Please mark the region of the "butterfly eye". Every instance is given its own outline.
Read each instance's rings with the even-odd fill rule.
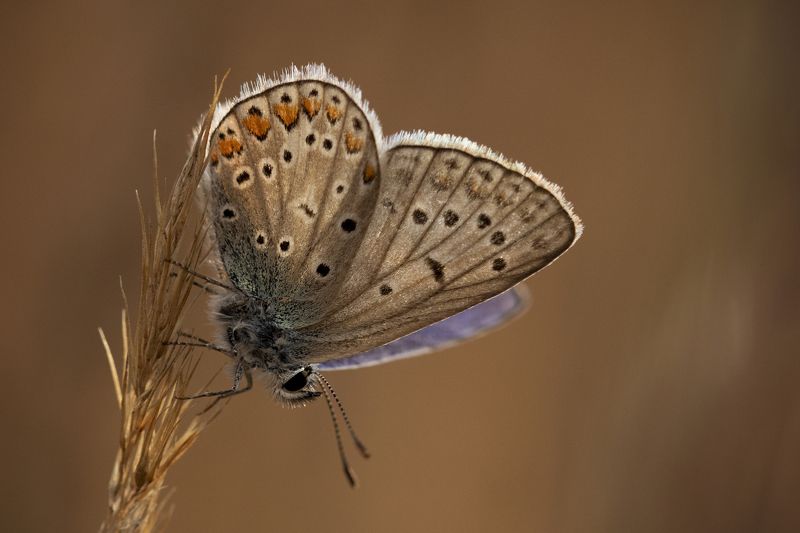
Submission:
[[[293,376],[282,385],[283,389],[289,392],[296,392],[304,388],[308,382],[307,377],[305,371],[301,371]]]

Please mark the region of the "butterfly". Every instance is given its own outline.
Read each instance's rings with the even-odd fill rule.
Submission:
[[[234,364],[232,388],[193,396],[228,396],[251,389],[253,370],[269,376],[274,397],[285,406],[303,405],[325,393],[340,443],[330,396],[339,402],[321,371],[369,366],[435,350],[480,335],[519,314],[525,307],[525,293],[515,285],[555,260],[579,238],[583,227],[559,188],[523,164],[509,160],[486,147],[460,137],[421,132],[401,132],[384,139],[378,119],[353,84],[336,79],[322,64],[291,68],[275,79],[260,78],[253,84],[245,85],[238,97],[217,107],[213,120],[202,190],[223,280],[207,279],[219,287],[211,306],[221,333],[219,343],[200,343],[229,355]],[[347,477],[353,481],[342,452]]]

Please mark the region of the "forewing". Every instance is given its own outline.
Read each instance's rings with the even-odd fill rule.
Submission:
[[[382,157],[382,181],[379,201],[366,235],[332,309],[322,320],[304,329],[310,343],[319,345],[310,350],[322,360],[369,350],[462,311],[504,291],[552,262],[577,239],[582,227],[558,188],[519,163],[512,163],[485,148],[460,138],[427,134],[406,134],[396,137]]]
[[[484,334],[507,322],[526,310],[528,298],[527,292],[523,286],[519,285],[514,288],[450,317],[384,345],[350,357],[329,360],[319,365],[319,370],[344,370],[376,365],[416,356],[447,348]]]
[[[285,326],[300,327],[316,320],[328,311],[329,297],[348,269],[353,258],[352,250],[358,248],[375,207],[380,181],[378,155],[372,121],[339,81],[323,76],[323,80],[301,79],[275,85],[242,97],[218,123],[210,148],[210,166],[205,183],[221,260],[233,284],[246,293],[273,303],[275,316]]]

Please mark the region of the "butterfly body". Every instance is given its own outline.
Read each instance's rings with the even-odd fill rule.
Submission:
[[[444,346],[487,330],[521,312],[512,287],[559,256],[580,236],[581,225],[557,187],[532,171],[464,138],[423,133],[402,133],[384,140],[377,119],[354,87],[331,76],[324,67],[315,65],[289,71],[276,81],[262,79],[217,110],[208,149],[209,163],[203,186],[221,266],[232,288],[213,302],[224,345],[243,371],[262,370],[274,378],[276,398],[289,403],[303,402],[318,395],[318,367],[347,367],[388,360],[421,350],[407,339]],[[474,310],[461,321],[446,320],[471,308],[489,313],[488,319]]]
[[[236,290],[232,290],[216,297],[213,302],[214,318],[224,334],[220,335],[225,352],[232,355],[236,360],[236,371],[246,374],[249,381],[251,371],[258,370],[272,377],[273,394],[280,403],[291,406],[304,405],[307,400],[314,399],[319,395],[315,388],[316,382],[307,364],[308,353],[303,348],[303,343],[299,341],[296,329],[285,325],[285,316],[277,315],[274,305],[264,300],[258,299]],[[292,385],[286,386],[294,376],[298,376],[294,383],[300,379],[302,386],[297,389]]]

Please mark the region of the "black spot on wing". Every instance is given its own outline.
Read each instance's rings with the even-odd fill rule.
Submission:
[[[342,230],[348,233],[352,232],[356,229],[357,225],[356,221],[348,218],[343,221],[342,220],[341,226]]]
[[[438,261],[430,257],[426,257],[426,264],[430,269],[433,275],[435,281],[442,283],[444,280],[444,265]]]
[[[323,278],[327,276],[330,272],[330,266],[324,263],[321,263],[317,266],[316,271],[319,276]]]
[[[241,171],[236,177],[236,181],[238,185],[242,185],[250,179],[250,174],[246,171]]]
[[[428,216],[425,212],[420,209],[415,209],[412,214],[413,221],[417,224],[424,224],[428,221]]]

